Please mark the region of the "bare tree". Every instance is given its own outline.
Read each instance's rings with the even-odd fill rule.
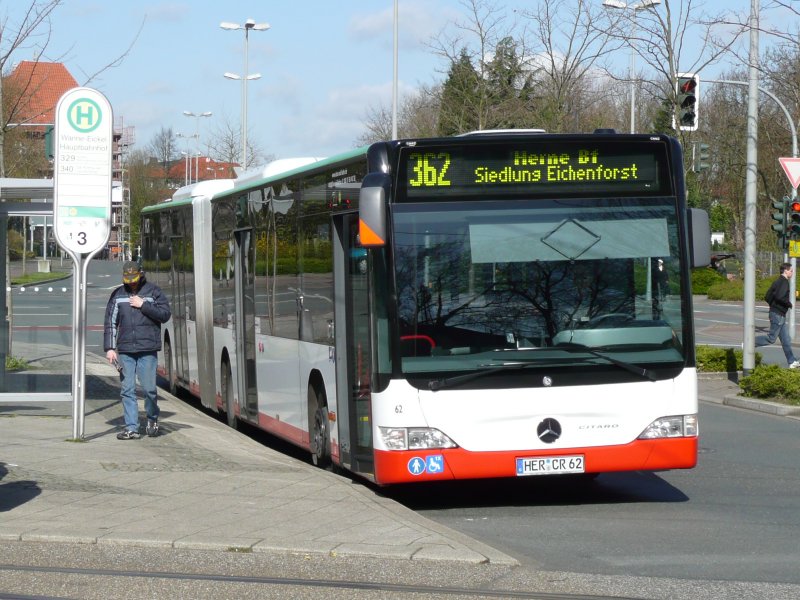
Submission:
[[[400,98],[397,117],[399,138],[418,138],[435,136],[437,131],[437,123],[439,108],[440,86],[429,86],[423,85],[412,94]],[[390,140],[392,135],[392,119],[391,108],[383,104],[368,107],[364,120],[364,125],[366,129],[355,141],[359,146],[381,141]]]
[[[171,127],[163,127],[152,137],[148,147],[150,153],[162,167],[165,183],[169,178],[169,171],[171,163],[177,156],[176,135]]]
[[[233,120],[226,114],[220,119],[215,121],[217,125],[208,135],[207,142],[208,154],[213,160],[241,165],[242,152],[241,135],[241,125]],[[247,144],[247,165],[242,165],[246,169],[273,160],[274,156],[265,154],[263,149],[248,131]]]
[[[525,29],[526,66],[533,76],[539,98],[538,107],[540,126],[554,132],[587,130],[602,125],[594,120],[595,115],[608,113],[609,101],[616,102],[619,98],[610,98],[598,92],[603,87],[595,83],[603,77],[598,67],[598,61],[617,51],[621,45],[598,27],[603,18],[603,7],[598,3],[579,0],[540,0],[533,8],[520,12],[531,25]]]
[[[640,79],[647,95],[664,101],[670,106],[673,117],[677,118],[677,83],[678,73],[687,72],[698,73],[729,55],[745,29],[741,16],[729,10],[715,14],[705,13],[703,0],[664,0],[659,4],[637,9],[614,10],[610,8],[607,13],[608,22],[601,24],[610,37],[629,46],[650,74],[640,78],[634,73],[635,79]],[[608,71],[610,76],[629,81],[629,76],[615,75],[612,69]]]
[[[6,74],[8,62],[13,54],[38,35],[41,40],[40,46],[46,46],[50,39],[52,30],[49,18],[52,12],[61,4],[63,0],[52,0],[40,1],[36,0],[30,3],[24,13],[23,17],[16,26],[9,26],[7,15],[0,24],[0,73]],[[0,141],[0,176],[4,177],[6,173],[4,148],[5,142],[5,134],[18,113],[21,100],[24,96],[25,89],[17,90],[16,98],[7,100],[3,92],[3,87],[0,82]]]
[[[490,0],[459,0],[469,18],[456,22],[442,32],[431,42],[430,47],[434,53],[445,59],[448,70],[453,65],[457,65],[465,58],[470,61],[477,73],[474,92],[470,97],[472,105],[465,108],[474,114],[478,129],[485,129],[490,120],[491,102],[491,84],[487,76],[489,71],[489,62],[494,55],[497,44],[502,40],[513,39],[514,28],[505,26],[506,17],[502,9]]]

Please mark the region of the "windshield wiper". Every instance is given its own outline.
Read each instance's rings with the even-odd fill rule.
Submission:
[[[542,366],[542,361],[538,359],[526,360],[496,364],[477,365],[483,369],[463,374],[445,378],[429,380],[428,386],[430,390],[437,391],[455,385],[465,383],[490,374],[505,370],[514,370],[537,366]],[[570,353],[583,352],[602,359],[629,372],[652,381],[656,381],[655,375],[649,370],[627,362],[616,359],[582,344],[569,342],[546,348],[548,350],[563,350]],[[537,350],[545,350],[544,347]]]
[[[652,372],[642,367],[623,361],[621,361],[582,344],[570,342],[566,343],[558,344],[554,347],[558,349],[563,349],[569,352],[576,352],[578,351],[587,353],[605,360],[623,369],[652,381],[657,381]]]
[[[431,391],[437,391],[441,389],[473,380],[489,374],[504,370],[521,369],[528,367],[535,366],[536,362],[514,362],[512,363],[503,363],[492,365],[477,365],[484,368],[480,370],[445,378],[430,380],[428,386]]]

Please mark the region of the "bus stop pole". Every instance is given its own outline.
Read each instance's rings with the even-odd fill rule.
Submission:
[[[86,365],[86,284],[88,277],[88,265],[94,255],[101,250],[98,250],[88,255],[70,253],[74,264],[73,307],[73,332],[72,387],[73,409],[73,441],[83,440],[85,431]]]

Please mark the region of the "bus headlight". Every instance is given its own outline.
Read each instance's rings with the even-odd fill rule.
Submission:
[[[696,437],[698,434],[698,422],[696,414],[664,417],[660,418],[652,422],[640,435],[638,439],[656,439],[682,437]]]
[[[457,446],[449,437],[437,429],[433,428],[400,428],[378,427],[384,444],[389,450],[411,450],[445,448],[453,448]]]

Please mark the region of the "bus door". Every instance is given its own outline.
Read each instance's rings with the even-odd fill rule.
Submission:
[[[180,234],[171,239],[171,276],[173,291],[171,298],[171,307],[173,330],[172,350],[174,354],[175,366],[175,373],[179,381],[189,384],[189,367],[187,341],[187,326],[186,317],[187,309],[185,300],[187,293],[192,293],[192,290],[186,290],[186,271],[184,267],[186,264],[187,240]]]
[[[339,441],[341,462],[356,473],[374,474],[374,462],[372,448],[371,383],[372,348],[370,331],[369,270],[366,250],[358,243],[358,216],[354,212],[334,217],[336,246],[334,254],[335,290],[336,356]]]
[[[240,415],[243,419],[258,420],[258,402],[256,372],[255,311],[255,303],[254,266],[252,262],[254,255],[254,238],[252,229],[234,231],[236,264],[234,271],[236,312],[235,327],[237,366],[236,373]]]

